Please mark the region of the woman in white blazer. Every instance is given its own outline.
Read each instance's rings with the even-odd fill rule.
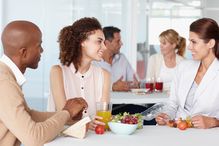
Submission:
[[[190,115],[192,123],[195,128],[210,128],[219,126],[219,92],[218,88],[219,84],[219,30],[218,24],[213,20],[208,18],[203,18],[194,22],[190,25],[190,29],[189,40],[190,40],[189,49],[192,54],[193,60],[184,61],[177,67],[173,82],[172,82],[170,95],[169,99],[168,110],[167,110],[156,117],[156,122],[160,125],[165,125],[167,120],[168,119],[172,119],[185,118]]]

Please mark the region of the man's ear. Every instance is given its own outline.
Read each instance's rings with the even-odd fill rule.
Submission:
[[[22,58],[26,58],[27,56],[27,48],[25,47],[23,47],[19,49],[19,54],[20,54]]]
[[[111,42],[109,40],[105,40],[104,42],[105,46],[108,46]]]

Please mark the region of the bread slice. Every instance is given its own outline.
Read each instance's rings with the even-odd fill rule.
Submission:
[[[79,121],[66,129],[62,132],[64,135],[72,136],[73,137],[83,139],[86,135],[86,130],[87,132],[86,128],[86,124],[91,121],[90,116],[89,118],[88,116],[84,118]]]

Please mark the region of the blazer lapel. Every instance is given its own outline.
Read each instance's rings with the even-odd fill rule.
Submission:
[[[185,85],[181,88],[184,89],[180,91],[182,92],[181,94],[182,96],[180,98],[181,102],[179,103],[181,103],[181,107],[184,107],[185,105],[185,101],[186,103],[187,96],[193,83],[199,67],[200,63],[199,61],[194,61],[194,65],[188,67],[192,67],[191,68],[188,72],[184,72],[184,73],[183,77],[184,76],[182,85]]]
[[[202,96],[199,96],[205,91],[209,84],[211,84],[212,80],[214,80],[214,79],[217,75],[219,72],[219,62],[216,58],[209,67],[209,68],[205,74],[197,89],[195,94],[194,101],[198,100],[196,99]]]

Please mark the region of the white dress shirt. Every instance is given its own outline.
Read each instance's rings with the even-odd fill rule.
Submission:
[[[118,80],[123,76],[123,81],[133,81],[133,75],[135,75],[137,77],[134,70],[128,61],[124,54],[120,53],[114,56],[112,63],[112,65],[111,65],[103,60],[99,61],[99,62],[97,61],[93,62],[94,64],[103,68],[109,72],[111,73],[111,79],[112,83],[116,82]]]
[[[195,93],[198,87],[198,86],[195,81],[194,81],[190,90],[188,93],[184,108],[186,109],[184,110],[190,111],[192,108],[194,104],[194,99]]]
[[[15,76],[16,79],[18,84],[21,86],[26,82],[26,79],[22,73],[16,65],[9,57],[4,54],[3,55],[0,59],[0,61],[6,64],[12,71]]]
[[[170,91],[171,82],[172,82],[175,71],[176,66],[172,68],[170,68],[166,66],[164,60],[161,65],[160,72],[160,76],[159,74],[160,79],[163,83],[163,90],[168,91]]]

